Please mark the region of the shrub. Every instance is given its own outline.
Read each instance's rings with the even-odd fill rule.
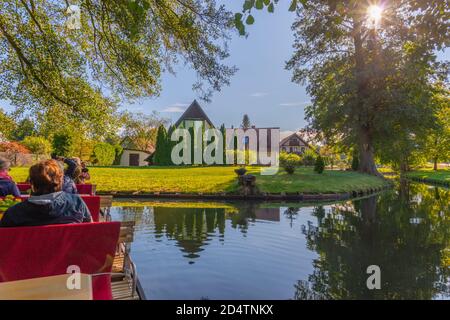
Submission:
[[[69,134],[65,133],[60,133],[54,135],[52,143],[52,152],[54,155],[66,157],[70,156],[70,154],[72,150],[72,142],[73,144],[72,138]]]
[[[18,153],[29,154],[30,152],[30,150],[21,144],[17,142],[0,142],[0,152],[13,153]]]
[[[113,164],[116,165],[120,165],[121,159],[123,152],[123,147],[121,145],[117,144],[114,145],[115,153],[115,158]]]
[[[29,136],[22,141],[22,144],[29,149],[32,153],[36,154],[47,155],[51,153],[52,147],[50,141],[43,137]]]
[[[319,155],[316,159],[314,167],[314,170],[315,172],[320,174],[323,173],[325,166],[325,164],[322,157]]]
[[[283,167],[283,168],[287,173],[291,175],[294,174],[295,170],[295,166],[288,164],[284,166]]]
[[[106,143],[99,143],[94,146],[94,148],[92,158],[94,163],[97,165],[104,166],[108,166],[112,165],[115,159],[116,155],[116,149],[113,145]]]
[[[282,167],[289,165],[294,166],[294,167],[297,166],[301,165],[301,161],[302,161],[300,156],[296,154],[291,154],[283,152],[280,154],[280,158],[279,160]]]
[[[310,166],[314,165],[316,161],[317,155],[313,150],[309,149],[307,149],[303,155],[302,162],[304,166]]]
[[[245,173],[248,171],[243,167],[239,168],[234,170],[235,172],[238,176],[242,176],[246,174]]]

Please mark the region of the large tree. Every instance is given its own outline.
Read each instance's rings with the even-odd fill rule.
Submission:
[[[81,0],[76,2],[81,11],[80,29],[66,28],[67,8],[73,1],[55,0],[2,0],[0,4],[0,99],[9,99],[19,112],[30,112],[41,117],[50,117],[55,113],[73,122],[107,123],[109,115],[116,110],[118,102],[156,95],[161,91],[160,80],[163,71],[171,71],[174,64],[180,60],[190,65],[197,73],[200,82],[208,84],[204,90],[205,96],[211,89],[218,90],[227,83],[235,69],[221,63],[228,55],[226,42],[231,25],[232,15],[213,0],[198,1],[194,0],[122,0],[118,1],[96,0]],[[194,86],[201,89],[200,84]]]
[[[292,28],[295,33],[294,55],[287,65],[288,69],[293,70],[293,81],[308,84],[308,92],[312,97],[312,104],[306,112],[313,128],[322,131],[327,139],[343,141],[349,146],[356,146],[360,154],[360,171],[372,174],[378,174],[375,164],[376,149],[380,144],[389,145],[391,141],[398,142],[396,136],[398,132],[409,139],[412,135],[424,133],[423,129],[434,121],[430,100],[433,94],[432,85],[437,80],[446,81],[446,73],[435,61],[434,50],[450,45],[450,23],[450,1],[420,0],[367,1],[363,0],[291,0],[289,10],[296,12],[297,18]],[[244,0],[243,12],[235,14],[235,25],[242,35],[246,32],[244,22],[248,25],[254,24],[253,10],[266,8],[273,13],[278,0]],[[373,18],[381,18],[381,21],[370,21],[369,7],[378,4],[383,11],[380,17],[375,16],[381,12],[375,8]]]
[[[169,120],[160,116],[158,113],[154,112],[152,114],[148,115],[141,113],[128,113],[124,116],[122,136],[124,146],[146,151],[150,151],[155,148],[156,144],[158,128],[169,124]]]
[[[438,162],[450,161],[450,91],[446,90],[436,94],[433,100],[435,104],[435,116],[436,120],[432,125],[428,127],[425,134],[420,142],[420,144],[424,151],[424,153],[428,158],[426,159],[432,161],[434,170],[438,170]]]
[[[376,144],[386,143],[394,137],[395,130],[422,128],[432,121],[429,102],[432,96],[431,86],[434,81],[445,79],[446,75],[441,73],[442,66],[437,63],[433,51],[442,46],[448,41],[442,33],[448,29],[448,23],[437,18],[430,25],[428,15],[436,10],[449,14],[448,3],[427,1],[392,1],[384,3],[382,19],[375,24],[368,13],[370,1],[309,1],[304,7],[297,10],[297,18],[292,28],[295,33],[294,55],[287,65],[288,69],[293,70],[293,80],[300,83],[308,83],[307,89],[312,98],[312,104],[306,111],[313,127],[324,132],[328,140],[337,137],[357,146],[360,154],[360,171],[372,174],[378,174],[375,164]]]

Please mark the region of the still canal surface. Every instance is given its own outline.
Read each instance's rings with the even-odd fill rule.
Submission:
[[[132,245],[132,257],[137,265],[141,283],[148,299],[450,299],[450,190],[401,181],[395,189],[372,197],[351,201],[325,204],[269,203],[172,202],[168,201],[150,202],[117,201],[111,211],[114,220],[136,222],[135,240]],[[367,268],[372,265],[379,266],[381,290],[367,289]]]

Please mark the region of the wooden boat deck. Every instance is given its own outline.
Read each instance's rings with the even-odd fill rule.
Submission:
[[[129,253],[129,244],[134,240],[134,222],[122,222],[121,232],[119,238],[120,247],[116,254],[113,262],[112,271],[113,274],[111,283],[113,298],[113,300],[145,300],[145,296],[140,288],[139,280],[137,278],[137,288],[133,294],[133,279],[129,274],[124,275],[127,264],[126,257]],[[109,221],[111,218],[109,214],[109,210],[112,205],[113,200],[113,196],[101,196],[100,206],[103,211],[101,217],[101,221]]]
[[[137,292],[133,294],[132,283],[131,279],[130,279],[126,277],[122,277],[120,278],[112,279],[112,288],[113,300],[142,300]]]

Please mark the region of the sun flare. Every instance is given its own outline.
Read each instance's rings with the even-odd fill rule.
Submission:
[[[383,12],[383,8],[381,6],[377,5],[370,5],[368,9],[368,14],[370,21],[377,25],[380,21],[382,17]]]

